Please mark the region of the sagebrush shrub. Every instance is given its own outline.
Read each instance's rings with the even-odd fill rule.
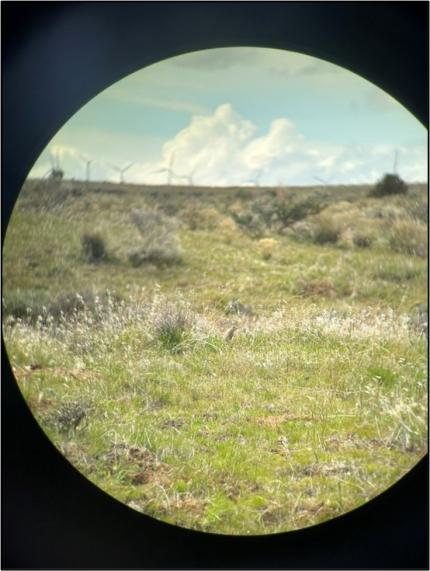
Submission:
[[[337,242],[340,237],[342,228],[336,222],[333,217],[327,215],[325,216],[318,216],[315,221],[314,234],[313,238],[316,243],[321,244],[325,244],[329,243],[333,244]]]
[[[223,217],[220,221],[217,228],[218,233],[222,237],[225,242],[229,244],[233,242],[238,235],[238,228],[235,222],[229,217]]]
[[[265,224],[263,219],[259,214],[247,209],[239,212],[233,211],[232,216],[235,223],[245,232],[254,238],[261,238],[264,234],[265,228]]]
[[[276,232],[283,232],[284,229],[304,219],[309,216],[317,214],[323,209],[325,205],[321,197],[315,196],[309,196],[304,198],[294,199],[289,198],[279,193],[275,193],[274,196],[262,198],[254,201],[250,206],[252,213],[257,217],[264,228]]]
[[[141,240],[140,245],[128,252],[128,258],[131,264],[136,267],[140,266],[146,263],[151,263],[157,266],[178,264],[182,262],[182,257],[179,240],[177,236],[177,225],[176,220],[167,216],[155,208],[148,208],[141,211],[133,210],[131,214],[132,221],[140,233]]]
[[[274,252],[277,248],[279,244],[277,240],[270,238],[264,238],[259,240],[258,245],[260,251],[263,259],[267,261],[271,258]]]
[[[210,207],[199,207],[192,205],[184,209],[181,213],[181,218],[191,230],[197,230],[201,229],[206,230],[212,230],[218,227],[222,219],[222,215],[216,208]]]
[[[296,240],[305,242],[309,241],[313,241],[314,237],[314,231],[315,229],[313,224],[307,220],[303,220],[293,224],[293,225],[286,229],[284,233],[285,235],[290,236]]]

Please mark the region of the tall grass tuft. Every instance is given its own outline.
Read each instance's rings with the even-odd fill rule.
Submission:
[[[46,290],[40,289],[15,289],[17,290],[6,291],[2,300],[2,306],[4,317],[11,317],[15,319],[21,319],[30,322],[35,322],[38,316],[46,313],[53,297]]]
[[[390,228],[389,241],[390,248],[400,253],[422,257],[426,256],[428,252],[428,244],[427,229],[426,225],[417,223],[417,222],[410,219],[402,219],[394,222]]]
[[[157,307],[153,313],[152,322],[155,338],[161,342],[161,345],[170,351],[176,353],[182,351],[185,343],[189,338],[190,331],[192,324],[192,317],[190,312],[187,308],[172,304],[166,304]]]

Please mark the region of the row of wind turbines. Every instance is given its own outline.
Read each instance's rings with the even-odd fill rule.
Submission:
[[[174,169],[175,153],[172,153],[166,167],[163,167],[149,173],[154,174],[167,173],[167,185],[171,185],[175,181],[185,180],[189,186],[194,186],[194,180],[193,178],[199,166],[198,161],[188,174],[180,174]],[[59,153],[58,152],[51,156],[52,167],[47,172],[44,176],[44,179],[47,175],[50,179],[61,180],[64,176],[64,171],[61,166]],[[104,163],[109,167],[119,173],[119,182],[124,184],[125,180],[124,174],[135,164],[131,162],[121,166],[110,163]],[[85,177],[87,184],[91,179],[91,166],[99,162],[80,154],[78,156],[85,165]],[[244,183],[255,186],[259,186],[259,184],[263,169],[259,169],[253,178]]]
[[[194,184],[193,177],[198,165],[195,165],[188,175],[180,175],[174,171],[173,167],[174,157],[174,152],[170,158],[168,166],[151,172],[151,174],[166,172],[167,174],[167,184],[171,184],[174,179],[179,180],[186,180],[191,187]],[[61,180],[64,176],[64,171],[61,166],[59,153],[58,152],[51,156],[51,167],[45,174],[43,178],[47,177],[57,180]],[[124,174],[134,165],[133,161],[122,166],[120,166],[110,163],[104,163],[109,167],[119,173],[119,182],[124,184],[125,180]],[[78,157],[85,165],[85,178],[88,183],[91,179],[91,166],[100,162],[80,154]]]
[[[176,180],[185,180],[189,186],[194,186],[194,181],[193,177],[199,166],[198,161],[187,175],[177,173],[174,169],[174,165],[175,153],[172,153],[167,166],[151,172],[151,174],[167,173],[167,185],[171,185]],[[59,154],[58,152],[51,157],[52,167],[44,176],[44,179],[47,175],[50,179],[61,180],[64,175],[64,171],[61,167]],[[135,164],[131,162],[121,166],[110,163],[104,163],[109,167],[119,173],[119,182],[124,184],[125,180],[124,174]],[[98,161],[89,158],[79,153],[79,158],[84,162],[86,179],[87,184],[91,179],[91,165],[98,163]],[[261,168],[255,170],[255,175],[243,183],[246,185],[251,185],[256,187],[260,187],[260,180],[264,170]],[[333,176],[328,179],[316,176],[312,177],[321,184],[325,186],[333,182]],[[397,174],[398,160],[398,151],[396,148],[394,156],[393,174]]]
[[[58,151],[55,155],[51,156],[51,162],[52,166],[45,174],[43,178],[48,177],[55,180],[61,180],[64,176],[64,171],[62,167],[61,167],[59,154]],[[89,182],[91,179],[91,165],[96,164],[98,161],[89,158],[83,155],[77,155],[80,159],[85,165],[85,174],[86,182]],[[125,180],[124,177],[124,173],[132,167],[134,163],[129,163],[121,167],[110,163],[106,163],[109,167],[119,173],[119,182],[124,184]]]

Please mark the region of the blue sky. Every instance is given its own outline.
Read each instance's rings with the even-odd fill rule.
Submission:
[[[191,53],[158,63],[125,78],[98,95],[71,118],[51,141],[32,169],[30,176],[43,176],[52,165],[53,156],[58,156],[67,178],[85,179],[85,160],[92,160],[90,177],[94,180],[118,180],[119,174],[111,165],[122,167],[132,164],[124,175],[126,182],[155,184],[180,183],[190,179],[193,184],[222,185],[258,183],[262,185],[315,184],[315,177],[334,183],[372,183],[393,168],[394,154],[398,151],[398,173],[407,181],[427,181],[427,131],[411,114],[382,90],[351,72],[318,59],[291,52],[258,48],[224,48]]]

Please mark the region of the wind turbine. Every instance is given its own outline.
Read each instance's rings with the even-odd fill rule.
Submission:
[[[88,183],[90,180],[90,165],[96,161],[92,160],[91,160],[86,157],[83,155],[79,155],[81,159],[86,165],[86,182]]]
[[[394,155],[393,173],[393,174],[397,174],[398,158],[398,151],[396,148]]]
[[[175,155],[174,151],[170,157],[168,166],[154,171],[154,173],[158,173],[167,172],[167,184],[170,186],[173,178],[174,177],[178,178],[178,176],[173,170],[173,164]]]
[[[135,163],[129,163],[128,165],[121,167],[116,166],[118,165],[114,165],[109,163],[109,166],[115,170],[120,174],[120,183],[124,183],[124,173]]]
[[[258,169],[260,170],[256,171],[256,176],[255,174],[254,178],[248,180],[245,184],[252,184],[257,187],[259,186],[259,182],[262,174],[262,170],[264,169]]]
[[[187,180],[189,186],[193,186],[194,184],[193,176],[195,173],[197,169],[198,165],[198,163],[196,163],[188,175],[174,175],[176,176],[180,176],[180,178]]]
[[[324,178],[314,176],[313,178],[324,185],[325,186],[326,186],[332,181],[333,177],[333,176],[328,179],[322,179]]]

